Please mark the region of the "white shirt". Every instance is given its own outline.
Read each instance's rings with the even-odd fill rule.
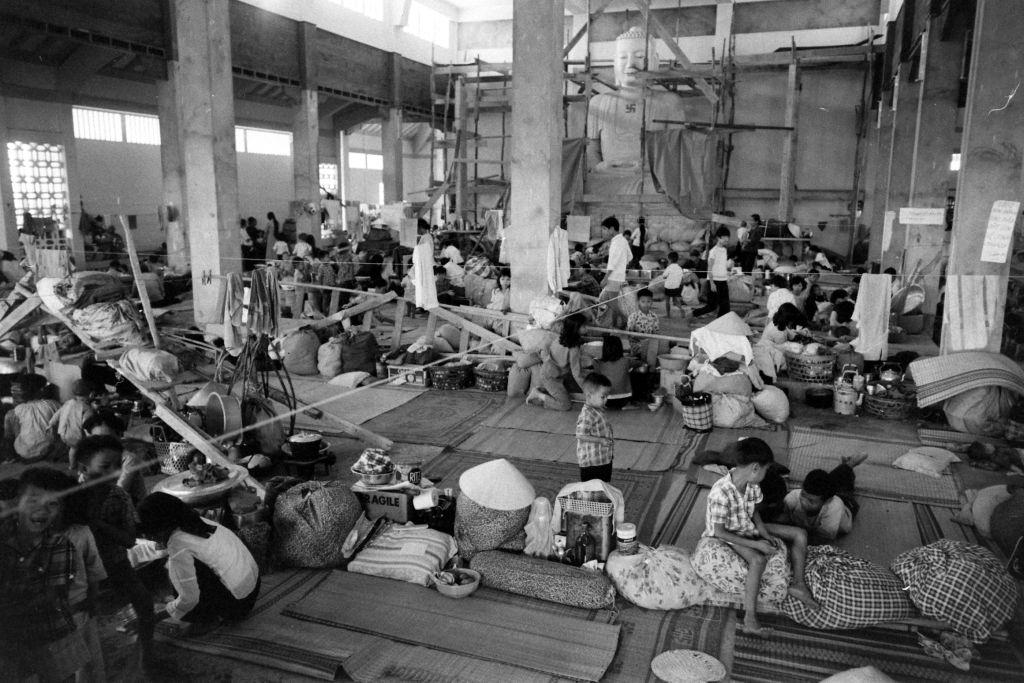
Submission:
[[[444,258],[448,258],[456,264],[462,264],[464,260],[459,249],[453,245],[449,245],[442,250],[441,255]]]
[[[166,608],[171,617],[180,620],[198,604],[200,596],[195,570],[195,560],[201,561],[210,568],[234,597],[241,600],[255,589],[259,575],[258,567],[250,552],[234,533],[215,522],[203,520],[216,528],[209,538],[204,538],[178,530],[172,533],[167,544],[168,556],[167,571],[178,597],[167,604]]]
[[[780,288],[773,291],[768,295],[766,303],[767,313],[769,323],[781,305],[787,303],[796,304],[796,300],[792,291],[787,288]]]
[[[823,252],[817,252],[814,258],[814,263],[819,265],[829,270],[833,270],[833,267]]]
[[[276,256],[281,257],[285,255],[290,253],[290,249],[288,243],[282,240],[276,240],[273,245],[273,250]]]
[[[670,263],[664,271],[666,289],[677,289],[681,287],[684,271],[678,263]]]
[[[293,253],[298,258],[304,259],[312,255],[313,248],[306,242],[302,240],[296,242]]]
[[[452,285],[460,287],[464,286],[465,270],[459,265],[453,261],[449,261],[443,265],[443,267],[449,280]]]
[[[609,248],[609,254],[606,269],[609,281],[618,282],[626,282],[626,269],[629,262],[632,257],[632,253],[628,242],[624,236],[620,234],[616,234],[610,241]]]
[[[801,490],[797,489],[789,492],[784,499],[785,514],[790,522],[805,529],[821,539],[834,539],[841,535],[849,533],[852,529],[853,519],[852,513],[839,496],[833,496],[826,501],[817,515],[812,516],[807,513],[800,504]]]
[[[709,279],[716,281],[726,281],[729,279],[728,258],[727,249],[723,246],[716,246],[710,250],[708,259]]]

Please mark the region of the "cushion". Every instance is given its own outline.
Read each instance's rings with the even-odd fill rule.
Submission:
[[[896,621],[912,616],[915,612],[913,605],[903,590],[903,586],[898,577],[886,568],[856,557],[833,546],[809,546],[805,570],[805,581],[821,608],[814,609],[789,595],[782,604],[783,613],[799,623],[817,629],[849,629]]]
[[[926,546],[913,549],[900,555],[893,561],[891,568],[904,583],[914,604],[924,615],[949,623],[959,633],[978,643],[984,642],[997,629],[1010,619],[1018,596],[1016,584],[995,556],[984,548],[959,541],[943,539]]]
[[[325,482],[310,481],[293,486],[279,495],[274,503],[273,522],[275,533],[275,548],[278,559],[287,566],[316,568],[337,566],[343,558],[341,551],[342,543],[363,511],[358,500],[348,487],[337,481]]]
[[[788,397],[781,389],[775,386],[767,386],[752,396],[752,403],[757,414],[771,422],[782,424],[788,419],[790,412],[790,405]]]
[[[963,494],[966,499],[960,512],[955,515],[953,519],[959,523],[974,526],[983,538],[992,538],[991,524],[994,511],[1002,503],[1012,498],[1012,494],[1006,485],[996,485],[980,489],[969,489]]]
[[[478,552],[500,548],[524,549],[526,540],[525,527],[528,522],[532,501],[522,508],[510,510],[498,510],[485,507],[476,502],[463,492],[456,500],[455,533],[460,555],[467,560],[472,558]]]
[[[935,447],[919,446],[898,457],[892,464],[893,467],[918,472],[938,479],[951,463],[960,462],[959,458],[954,454],[946,449]]]
[[[656,548],[640,546],[639,553],[632,555],[622,555],[614,550],[607,559],[604,572],[611,578],[619,594],[642,608],[666,610],[681,609],[704,602],[708,585],[693,569],[689,552],[669,545]]]
[[[724,593],[734,596],[736,601],[741,603],[748,566],[744,559],[726,543],[714,537],[702,537],[696,547],[691,560],[694,571],[705,581]],[[791,572],[786,552],[780,551],[770,557],[761,579],[758,601],[778,606],[787,595]]]
[[[456,543],[450,535],[431,529],[410,524],[406,526],[392,525],[368,543],[348,565],[348,571],[404,581],[426,586],[431,585],[432,575],[443,568],[456,554]]]
[[[588,571],[572,566],[520,554],[498,551],[488,551],[475,555],[470,567],[480,572],[483,585],[517,594],[586,609],[598,609],[613,606],[615,601],[615,589],[608,577],[601,573]]]

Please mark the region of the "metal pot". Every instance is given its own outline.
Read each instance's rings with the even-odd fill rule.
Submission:
[[[243,426],[241,404],[239,399],[235,396],[211,393],[206,404],[206,417],[205,422],[207,433],[211,436],[217,437],[227,433],[239,434]]]

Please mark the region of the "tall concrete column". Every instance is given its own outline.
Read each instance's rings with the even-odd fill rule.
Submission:
[[[172,272],[181,273],[188,271],[190,263],[190,256],[186,229],[182,216],[184,197],[184,170],[182,156],[181,127],[178,115],[176,88],[176,79],[157,82],[157,96],[161,142],[161,158],[163,197],[163,207],[161,213],[161,220],[166,231],[167,259],[168,266]]]
[[[12,184],[9,161],[7,150],[7,144],[10,140],[5,97],[0,96],[0,248],[18,254],[17,250],[19,246],[17,226],[12,193]]]
[[[302,205],[312,202],[319,208],[320,195],[319,176],[319,124],[316,40],[316,26],[308,22],[298,22],[298,44],[299,70],[301,89],[298,103],[294,111],[292,131],[293,135],[293,180],[294,198],[300,205],[293,204],[292,216],[296,222],[297,233],[308,233],[319,241],[319,211],[312,214],[302,210]]]
[[[181,218],[186,225],[191,259],[195,318],[197,323],[222,322],[224,282],[216,277],[204,283],[204,274],[218,275],[241,271],[237,169],[228,0],[169,0],[174,60],[167,65],[174,92],[175,124],[178,128],[183,177]]]
[[[76,263],[85,264],[85,255],[84,236],[78,228],[81,209],[78,200],[78,179],[82,176],[78,165],[76,139],[74,133],[74,127],[72,105],[60,105],[60,127],[61,143],[64,147],[68,192],[65,231],[67,237],[69,250]],[[120,232],[120,224],[116,227]]]
[[[880,111],[874,112],[877,118],[870,137],[872,149],[869,153],[869,163],[868,168],[873,169],[867,188],[864,215],[869,216],[870,222],[869,262],[881,262],[882,250],[884,217],[887,210],[887,201],[889,182],[889,171],[891,158],[893,126],[895,115],[884,96],[878,104]]]
[[[402,132],[403,118],[401,109],[393,107],[383,111],[381,136],[383,163],[383,170],[382,177],[384,189],[384,202],[389,203],[400,202],[404,199],[403,176],[403,145]]]
[[[1008,278],[1010,270],[1009,263],[981,262],[982,246],[993,202],[999,200],[1021,200],[1024,190],[1022,167],[1024,144],[1024,104],[1021,100],[1019,70],[1010,66],[1024,63],[1024,46],[1019,39],[1024,29],[1024,15],[1017,0],[977,0],[966,108],[961,146],[961,168],[957,184],[955,212],[948,275],[993,275],[998,277],[998,303],[988,320],[987,351],[999,352],[1001,347]],[[943,328],[942,348],[944,352],[955,351],[949,329]],[[1015,234],[1020,232],[1020,219],[1018,214]]]
[[[531,301],[547,292],[546,253],[550,232],[558,227],[561,197],[562,98],[563,92],[562,62],[564,14],[564,0],[513,0],[513,61],[511,175],[511,211],[510,226],[506,232],[512,279],[511,308],[519,312],[526,312]]]
[[[293,179],[295,200],[305,203],[313,202],[318,208],[320,198],[318,148],[319,135],[318,94],[315,89],[303,89],[300,94],[300,101],[294,110],[293,127]],[[297,232],[311,234],[319,241],[319,210],[313,214],[300,210],[294,212]]]
[[[949,169],[951,154],[959,147],[960,135],[957,131],[957,104],[964,42],[959,39],[942,41],[942,17],[932,17],[925,39],[924,71],[921,83],[915,150],[909,194],[909,204],[916,207],[943,208],[948,195],[955,187],[957,174]],[[904,268],[909,271],[921,264],[926,298],[923,310],[926,316],[925,328],[929,333],[933,328],[934,316],[939,298],[939,283],[948,255],[948,234],[943,226],[909,226]]]
[[[798,132],[799,96],[801,85],[799,66],[794,62],[789,65],[788,70],[785,121],[784,125],[792,128],[783,139],[780,179],[780,198],[776,216],[780,221],[788,222],[793,220],[794,197],[796,186]]]

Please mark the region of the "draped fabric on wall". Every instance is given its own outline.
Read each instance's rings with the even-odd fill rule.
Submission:
[[[561,209],[562,213],[572,213],[574,204],[582,201],[584,172],[585,166],[586,138],[563,139],[562,152],[562,165],[561,172],[562,182]]]
[[[648,164],[652,175],[656,190],[665,193],[681,215],[695,219],[707,218],[711,212],[715,185],[714,156],[716,133],[706,131],[677,128],[663,131],[647,131],[645,139]]]

